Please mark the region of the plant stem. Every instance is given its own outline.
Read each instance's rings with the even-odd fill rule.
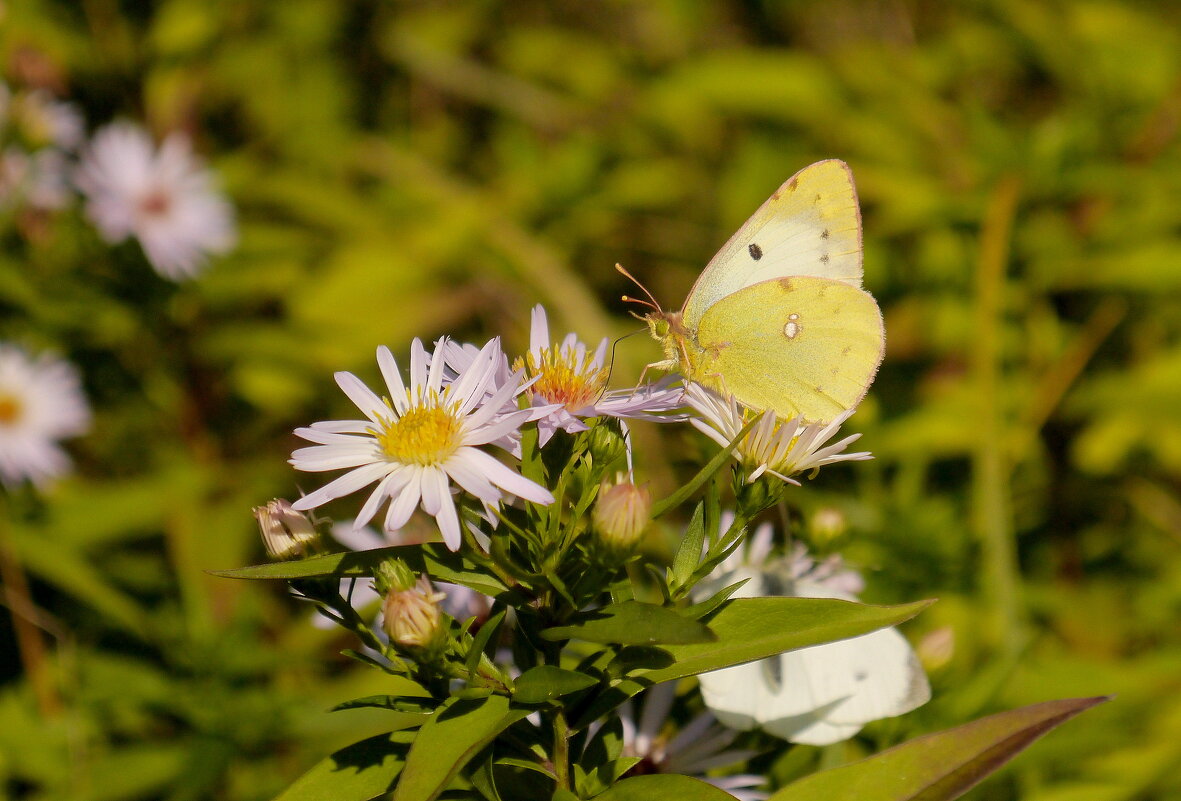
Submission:
[[[1001,334],[1004,322],[1003,297],[1012,226],[1016,211],[1020,188],[1017,179],[1010,177],[1001,181],[994,190],[982,226],[977,275],[973,367],[976,395],[979,401],[976,423],[978,434],[973,462],[972,491],[975,529],[981,543],[985,590],[990,609],[991,632],[1006,654],[1014,654],[1022,647],[1022,625],[1019,602],[1020,580],[1011,514],[1011,456],[1008,451],[1002,397],[1002,363]]]
[[[554,714],[553,719],[554,741],[552,760],[558,788],[562,789],[571,790],[570,771],[569,739],[570,735],[569,726],[563,710],[559,708]]]
[[[55,717],[63,706],[50,676],[50,665],[47,659],[44,642],[35,621],[37,613],[19,556],[11,540],[4,505],[0,504],[0,579],[3,583],[4,593],[3,599],[10,611],[17,643],[17,648],[21,664],[28,678],[40,712],[45,717]]]

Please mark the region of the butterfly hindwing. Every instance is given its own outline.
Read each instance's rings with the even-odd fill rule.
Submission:
[[[732,395],[750,408],[771,410],[782,418],[801,417],[810,422],[830,421],[858,403],[866,392],[883,357],[884,333],[880,310],[871,295],[842,281],[806,276],[799,276],[761,282],[729,294],[707,309],[697,329],[697,343],[704,351],[693,378]]]
[[[800,275],[824,277],[860,287],[862,276],[862,241],[860,211],[850,170],[844,162],[833,159],[819,162],[802,169],[786,182],[752,215],[711,260],[691,290],[682,310],[683,319],[690,328],[695,327],[708,309],[723,298],[746,287],[771,279]]]

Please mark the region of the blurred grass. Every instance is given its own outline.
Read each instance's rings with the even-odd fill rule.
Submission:
[[[39,603],[51,617],[64,715],[43,721],[11,655],[0,688],[0,776],[10,797],[36,799],[267,799],[329,749],[381,730],[381,717],[323,711],[347,697],[375,692],[380,679],[334,656],[347,643],[306,625],[306,612],[275,590],[210,578],[203,571],[262,559],[248,507],[293,491],[290,429],[348,408],[330,380],[335,369],[374,378],[373,349],[383,343],[404,354],[410,337],[503,335],[510,349],[524,345],[528,307],[544,302],[556,327],[592,339],[636,330],[617,297],[628,288],[610,266],[621,261],[668,306],[676,306],[712,252],[785,177],[818,158],[843,157],[856,174],[866,225],[866,284],[885,310],[889,352],[872,394],[852,422],[877,461],[827,472],[798,492],[798,521],[835,507],[849,527],[834,543],[870,575],[869,601],[941,597],[907,632],[917,641],[950,626],[955,649],[930,663],[935,701],[822,758],[829,761],[1009,706],[1068,695],[1119,694],[968,795],[976,799],[1135,801],[1181,797],[1181,626],[1181,216],[1181,9],[1171,2],[757,2],[451,3],[24,0],[3,4],[0,55],[7,80],[53,85],[84,106],[93,125],[123,115],[191,133],[219,171],[240,213],[241,247],[195,283],[174,287],[155,278],[130,246],[110,251],[69,214],[32,243],[6,236],[0,254],[0,336],[62,351],[82,366],[96,411],[95,432],[75,445],[79,473],[47,501],[13,498],[12,529]],[[699,441],[687,432],[636,426],[640,461],[667,484],[674,464]],[[638,336],[618,344],[615,373],[622,384],[656,356],[656,345]],[[781,779],[822,757],[801,747],[767,768]]]

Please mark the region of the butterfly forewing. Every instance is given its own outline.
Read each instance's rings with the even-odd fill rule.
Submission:
[[[762,282],[727,295],[708,309],[699,324],[697,339],[704,353],[695,378],[731,394],[750,408],[772,410],[782,418],[801,417],[810,422],[828,422],[855,406],[866,393],[883,356],[884,336],[881,314],[874,299],[866,292],[841,281],[804,276]]]
[[[861,218],[855,189],[849,167],[840,160],[825,160],[804,168],[787,181],[759,208],[710,261],[690,292],[682,311],[684,321],[691,328],[695,327],[710,307],[738,290],[770,279],[794,276],[817,276],[841,281],[860,288],[862,276]]]

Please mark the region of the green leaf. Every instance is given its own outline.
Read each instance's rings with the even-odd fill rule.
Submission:
[[[672,588],[680,589],[688,582],[701,558],[706,530],[704,520],[704,503],[699,503],[695,509],[692,517],[676,553],[672,568]]]
[[[769,657],[786,651],[848,638],[899,623],[912,617],[932,602],[924,601],[894,606],[871,606],[841,600],[788,597],[764,597],[728,601],[709,621],[709,627],[716,636],[716,641],[705,643],[670,644],[660,647],[673,659],[670,665],[634,672],[632,676],[654,683],[667,681]]]
[[[586,674],[549,665],[540,665],[525,672],[515,681],[514,700],[525,704],[539,704],[593,686],[598,683],[597,679]]]
[[[948,801],[961,795],[1048,731],[1081,712],[1104,701],[1105,696],[1047,702],[1000,713],[945,731],[920,737],[859,762],[813,774],[782,789],[771,797],[772,801]]]
[[[608,667],[608,674],[626,677],[599,695],[579,713],[573,724],[575,729],[582,729],[638,693],[655,684],[772,656],[787,651],[847,638],[899,623],[912,617],[933,601],[923,601],[895,606],[871,606],[833,599],[817,599],[785,597],[728,600],[709,621],[710,628],[718,637],[716,642],[704,644],[673,644],[657,646],[631,646],[620,649]]]
[[[676,774],[655,774],[630,778],[619,782],[602,794],[595,796],[596,801],[734,801],[734,797],[722,790],[701,780],[692,777]]]
[[[706,625],[683,616],[674,609],[633,600],[607,606],[581,615],[579,620],[569,625],[544,629],[540,635],[547,640],[576,639],[599,643],[643,644],[666,643],[711,643],[717,638]]]
[[[479,700],[450,699],[421,727],[406,759],[406,764],[393,795],[393,801],[431,801],[442,791],[471,758],[512,723],[527,716],[530,710],[511,708],[507,697],[499,695],[492,695]]]
[[[462,585],[488,595],[496,595],[508,590],[499,580],[480,571],[475,564],[438,543],[430,543],[387,547],[363,551],[328,554],[295,561],[280,562],[209,572],[220,577],[244,579],[285,580],[319,577],[371,577],[378,565],[387,559],[394,558],[402,560],[415,572],[429,574],[433,579]]]
[[[405,764],[406,754],[417,733],[412,730],[392,732],[371,737],[342,749],[318,763],[305,773],[277,797],[274,801],[319,801],[329,798],[339,801],[367,801],[391,790]]]
[[[737,590],[751,579],[747,578],[724,587],[709,598],[685,608],[680,611],[685,616],[692,619],[700,619],[711,613],[730,598]]]
[[[651,517],[657,519],[671,509],[680,505],[703,485],[728,463],[732,457],[734,446],[743,439],[761,418],[763,414],[758,414],[743,427],[727,446],[722,449],[687,483],[682,486],[671,495],[655,503],[652,508]]]
[[[422,700],[393,695],[372,695],[343,702],[333,707],[330,711],[338,711],[361,708],[377,708],[425,716],[434,712],[436,706],[428,697]]]

